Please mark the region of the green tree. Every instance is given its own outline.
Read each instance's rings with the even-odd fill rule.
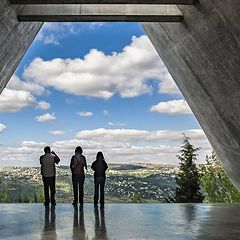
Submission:
[[[240,193],[238,189],[233,185],[226,173],[223,169],[222,167],[219,159],[214,151],[213,150],[210,156],[206,156],[206,164],[204,164],[201,168],[201,184],[206,196],[205,201],[205,202],[212,203],[229,203],[240,202]]]
[[[38,202],[44,202],[44,191],[42,187],[38,188]]]
[[[132,199],[132,203],[142,203],[142,202],[141,198],[140,193],[136,192],[135,191]]]
[[[1,177],[0,180],[0,201],[1,203],[5,203],[9,202],[9,193],[8,186],[5,184],[4,183]]]
[[[200,184],[200,178],[198,170],[196,166],[195,161],[197,160],[197,156],[196,152],[201,148],[195,148],[189,141],[190,139],[184,135],[182,144],[180,152],[181,154],[177,156],[180,161],[180,168],[179,172],[176,177],[176,185],[177,183],[176,192],[176,202],[197,203],[203,202],[204,197],[201,191]]]

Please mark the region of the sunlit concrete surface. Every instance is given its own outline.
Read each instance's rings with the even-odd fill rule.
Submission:
[[[110,204],[106,205],[105,210],[95,209],[92,204],[85,204],[82,211],[79,208],[75,211],[71,204],[58,204],[55,209],[47,209],[41,204],[0,204],[0,239],[104,239],[161,239],[165,240],[216,239],[222,239],[227,240],[236,239],[240,239],[240,204],[235,205],[219,204],[215,205],[191,204]]]

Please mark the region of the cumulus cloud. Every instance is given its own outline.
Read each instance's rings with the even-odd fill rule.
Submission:
[[[5,125],[1,123],[0,124],[0,133],[1,133],[6,129],[6,125]]]
[[[77,112],[77,115],[84,117],[89,117],[93,115],[93,113],[91,112]]]
[[[0,97],[0,112],[16,112],[22,109],[27,107],[34,106],[38,103],[37,102],[35,98],[30,92],[17,90],[13,90],[5,88],[1,94]]]
[[[36,116],[36,120],[39,122],[43,122],[55,120],[56,118],[54,113],[50,114],[51,113],[47,113],[39,116]]]
[[[196,129],[180,131],[161,130],[157,131],[151,131],[132,129],[105,129],[84,130],[77,133],[75,139],[64,140],[45,143],[46,142],[25,141],[14,147],[0,146],[0,153],[1,165],[5,163],[16,165],[16,159],[18,159],[20,163],[27,165],[39,165],[39,162],[32,159],[39,159],[39,155],[41,155],[44,146],[49,145],[60,157],[62,159],[61,164],[68,165],[72,155],[76,146],[80,145],[83,147],[84,155],[86,155],[88,164],[91,164],[95,159],[97,151],[103,151],[107,161],[110,163],[131,163],[135,162],[150,163],[156,163],[177,164],[179,162],[176,156],[179,152],[184,132],[190,138],[191,143],[198,147],[202,147],[199,152],[198,163],[203,163],[205,160],[205,155],[211,153],[211,147],[206,137],[201,129]]]
[[[40,101],[39,103],[38,101],[38,108],[44,110],[45,110],[49,109],[51,105],[50,104],[50,103],[44,101]]]
[[[157,104],[152,106],[150,109],[151,113],[152,112],[156,111],[154,112],[164,113],[172,115],[179,115],[188,114],[192,114],[192,112],[186,101],[182,99],[179,100],[173,100],[165,102],[161,102]]]
[[[32,82],[24,81],[14,74],[8,83],[7,86],[3,91],[0,96],[0,112],[16,112],[22,110],[23,108],[36,106],[42,109],[46,109],[47,103],[42,101],[43,102],[38,102],[34,96],[33,94],[37,95],[41,95],[45,92],[45,88],[39,84]]]
[[[55,130],[53,131],[49,131],[50,134],[56,136],[61,136],[67,133],[61,130]]]
[[[143,94],[149,94],[153,91],[152,80],[157,81],[160,92],[169,93],[179,93],[176,86],[163,63],[150,42],[147,36],[133,37],[130,45],[124,47],[121,52],[108,55],[94,48],[82,58],[68,59],[57,58],[46,61],[41,58],[35,58],[26,68],[23,75],[26,80],[35,82],[46,87],[50,86],[70,94],[95,97],[106,99],[110,98],[115,94],[120,94],[121,97],[128,98],[139,96]]]
[[[44,93],[45,89],[44,87],[38,84],[33,82],[29,82],[21,80],[18,76],[14,74],[9,81],[6,87],[7,89],[16,90],[24,91],[29,92],[32,94],[41,95]]]
[[[179,131],[165,130],[152,131],[132,129],[113,129],[97,128],[99,129],[89,130],[84,130],[77,133],[76,136],[79,139],[84,139],[82,140],[89,139],[96,141],[94,140],[99,140],[103,139],[107,141],[117,141],[121,139],[121,141],[126,142],[153,142],[162,141],[166,142],[177,141],[183,137],[183,133],[190,137],[194,142],[197,139],[202,139],[200,140],[206,139],[205,135],[201,129],[196,129]]]

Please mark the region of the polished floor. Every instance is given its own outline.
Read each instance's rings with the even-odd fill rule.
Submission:
[[[193,204],[107,204],[104,210],[98,208],[94,208],[92,204],[85,204],[83,208],[74,208],[69,204],[59,204],[54,208],[46,208],[40,204],[0,204],[0,239],[34,239],[47,239],[51,240],[60,239],[122,239],[120,240],[131,239],[184,240],[198,239],[202,240],[206,239],[227,240],[240,239],[240,205],[214,204],[215,205]]]

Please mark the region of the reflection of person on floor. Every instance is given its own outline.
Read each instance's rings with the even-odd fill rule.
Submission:
[[[49,205],[49,190],[50,188],[51,196],[51,203],[54,207],[56,205],[55,196],[55,182],[56,176],[55,178],[56,172],[55,164],[58,164],[60,161],[60,159],[55,152],[51,151],[50,147],[48,146],[47,145],[44,149],[45,154],[40,157],[41,173],[43,181],[44,187],[44,192],[45,200],[44,205],[47,206]]]
[[[97,206],[99,198],[99,186],[100,188],[100,203],[101,207],[104,207],[104,189],[106,177],[106,175],[105,173],[108,167],[107,163],[106,163],[102,152],[98,152],[96,156],[96,160],[92,163],[91,167],[94,172],[94,184],[95,188],[94,199],[94,205]]]
[[[47,206],[46,205],[45,212],[45,217],[44,226],[42,234],[42,239],[49,239],[53,240],[57,239],[56,232],[56,228],[55,221],[56,217],[55,212],[55,206],[52,206],[51,209]]]
[[[85,239],[85,232],[84,217],[84,213],[82,205],[81,207],[80,205],[79,210],[77,206],[74,206],[74,210],[73,227],[73,234],[72,239],[76,239],[78,240]]]
[[[94,208],[95,220],[95,235],[94,239],[100,239],[104,240],[107,239],[107,234],[105,222],[105,215],[104,208],[100,208],[100,214],[101,218],[99,218],[99,208],[97,207]]]

